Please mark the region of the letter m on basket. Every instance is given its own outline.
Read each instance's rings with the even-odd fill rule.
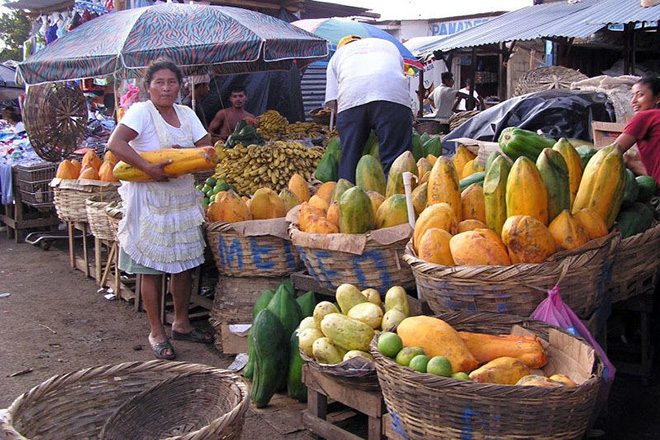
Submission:
[[[227,267],[235,267],[242,270],[243,262],[243,251],[239,238],[234,238],[226,241],[221,234],[219,238],[218,248],[219,252],[219,259],[222,264]]]

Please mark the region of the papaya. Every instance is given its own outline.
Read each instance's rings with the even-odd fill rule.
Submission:
[[[390,227],[408,223],[408,216],[406,200],[406,196],[402,194],[394,194],[386,199],[380,206],[377,211],[375,217],[375,228],[378,229]]]
[[[595,211],[588,209],[581,209],[581,210],[573,214],[585,229],[590,240],[607,235],[608,230],[602,218]]]
[[[457,234],[452,237],[450,241],[450,248],[452,256],[456,265],[510,265],[511,261],[508,255],[507,249],[498,235],[493,231],[489,229],[478,229]]]
[[[603,219],[608,229],[612,226],[619,212],[622,203],[625,186],[625,168],[622,155],[618,151],[616,147],[611,145],[601,149],[590,159],[586,167],[572,208],[573,213],[585,208],[590,208],[600,215]]]
[[[639,185],[635,179],[635,175],[630,169],[626,168],[625,172],[626,180],[623,198],[622,203],[622,208],[630,207],[633,203],[637,201],[639,194]]]
[[[657,193],[658,185],[655,179],[651,176],[637,176],[635,179],[638,185],[639,190],[638,201],[643,202],[647,202]]]
[[[459,181],[460,190],[463,191],[469,186],[474,183],[478,184],[482,186],[484,181],[485,175],[485,171],[480,171],[474,173],[467,177]]]
[[[338,202],[334,202],[329,205],[326,215],[326,218],[328,222],[334,225],[338,228],[339,228],[339,206]]]
[[[432,168],[435,163],[437,159],[438,156],[436,156],[432,154],[427,154],[426,157],[425,157],[431,166]]]
[[[485,207],[485,200],[482,186],[475,183],[470,186],[461,192],[462,217],[464,219],[475,219],[485,224],[486,220]]]
[[[459,331],[460,336],[476,359],[480,363],[486,363],[491,361],[500,357],[511,357],[517,359],[525,364],[528,368],[535,369],[541,368],[547,364],[547,355],[538,337],[534,336],[504,335],[496,335]]]
[[[253,378],[255,357],[254,353],[253,340],[252,336],[253,328],[251,327],[247,336],[248,339],[247,344],[247,348],[248,360],[243,371],[243,376],[250,380]],[[253,322],[259,312],[267,307],[275,292],[272,290],[266,290],[258,298],[253,307]]]
[[[286,212],[290,211],[294,207],[300,204],[300,202],[295,194],[287,188],[283,188],[280,192],[278,196],[282,202],[283,205]]]
[[[449,245],[450,240],[452,236],[450,233],[442,229],[436,228],[429,228],[421,238],[418,248],[418,257],[422,260],[432,263],[447,266],[453,266],[454,264]]]
[[[289,352],[288,372],[287,381],[287,394],[290,398],[298,400],[300,402],[306,402],[307,398],[307,388],[302,381],[302,368],[305,363],[300,356],[299,343],[299,336],[296,331],[291,335],[288,353]]]
[[[532,160],[525,156],[520,156],[514,163],[508,177],[506,187],[506,208],[507,216],[522,215],[529,215],[535,217],[545,225],[548,225],[548,201],[547,190],[539,172]]]
[[[327,149],[323,156],[319,162],[315,171],[315,178],[322,182],[327,182],[336,181],[338,177],[338,172],[339,160]]]
[[[584,227],[571,213],[567,208],[551,222],[548,228],[554,239],[558,249],[563,249],[570,250],[584,245],[589,239],[589,235]]]
[[[324,199],[329,204],[331,203],[332,195],[336,186],[336,181],[330,181],[322,184],[318,189],[315,195],[316,195]]]
[[[404,172],[410,172],[415,175],[419,174],[414,157],[410,151],[405,151],[393,162],[388,174],[385,198],[395,194],[405,194],[402,176]],[[414,190],[414,179],[412,183]]]
[[[506,195],[506,186],[511,167],[508,161],[502,155],[495,158],[491,166],[485,175],[483,188],[484,192],[484,197],[486,224],[490,229],[494,230],[497,234],[501,234],[503,225],[507,218]]]
[[[56,173],[56,178],[67,179],[77,179],[79,174],[72,162],[68,160],[63,160],[58,166]]]
[[[336,184],[331,198],[331,203],[335,201],[339,202],[339,200],[345,191],[355,186],[352,183],[345,179],[339,179]]]
[[[98,180],[100,180],[99,173],[98,175],[97,169],[92,166],[88,166],[83,168],[80,174],[79,179]]]
[[[214,148],[208,147],[173,149],[163,149],[144,152],[139,154],[146,160],[151,163],[160,163],[168,161],[172,162],[164,167],[164,171],[172,175],[177,176],[200,171],[205,171],[214,169],[219,159],[218,154]],[[113,172],[117,179],[127,181],[150,181],[150,177],[141,170],[120,160],[114,167]],[[83,168],[86,164],[83,158]]]
[[[462,170],[460,170],[459,175],[460,179],[458,180],[461,180],[475,173],[476,171],[474,168],[474,164],[476,159],[472,159],[466,163],[465,164]]]
[[[507,385],[515,385],[521,378],[530,374],[529,368],[521,361],[511,357],[505,356],[494,359],[469,374],[470,379],[475,382],[482,383],[491,383]]]
[[[445,321],[429,316],[413,316],[405,319],[398,325],[397,332],[403,343],[403,347],[421,347],[429,358],[436,356],[444,356],[450,361],[452,368],[452,373],[471,371],[477,367],[478,363],[456,330]]]
[[[250,210],[253,220],[281,218],[285,216],[287,211],[284,204],[275,191],[269,188],[265,187],[257,190],[252,197],[252,200],[250,204]]]
[[[99,180],[103,181],[112,182],[118,182],[113,173],[113,167],[112,162],[104,161],[100,167],[98,172]]]
[[[72,161],[71,159],[71,163],[74,167],[76,171],[75,174],[75,178],[79,178],[78,177],[82,169],[82,164],[77,159],[73,159]]]
[[[568,170],[570,197],[571,207],[577,193],[582,176],[584,167],[580,156],[572,144],[565,138],[560,138],[555,145],[551,148],[560,153],[565,160]]]
[[[490,168],[492,164],[497,157],[502,156],[502,155],[503,154],[498,151],[495,151],[491,152],[486,161],[485,168],[484,166],[484,171],[487,172]]]
[[[218,200],[214,203],[210,205],[207,211],[207,216],[211,222],[221,222],[232,223],[244,221],[252,219],[250,210],[246,204],[233,190],[229,190]]]
[[[300,210],[298,216],[298,222],[300,230],[306,232],[309,228],[311,221],[314,217],[319,218],[324,217],[325,213],[321,210],[312,206],[307,202],[303,202],[300,206]]]
[[[467,219],[462,221],[458,225],[457,232],[459,233],[473,230],[478,229],[487,229],[487,227],[484,223],[479,220],[473,219]]]
[[[85,168],[86,166],[90,166],[98,172],[101,165],[101,161],[97,154],[91,149],[85,153],[82,159],[82,168]]]
[[[427,204],[427,191],[428,183],[424,182],[418,186],[414,189],[411,195],[416,216],[419,216],[424,209],[426,208]]]
[[[462,220],[461,194],[460,190],[458,174],[452,161],[445,157],[439,157],[436,161],[432,169],[429,177],[427,195],[427,204],[430,206],[437,203],[446,203],[450,205],[458,221]]]
[[[476,159],[476,155],[464,146],[463,145],[459,145],[453,157],[452,158],[452,162],[456,170],[461,174],[464,169],[465,165],[472,160]]]
[[[306,180],[300,175],[295,172],[291,177],[288,183],[288,189],[292,191],[296,196],[300,202],[310,201],[310,194],[309,187]]]
[[[289,339],[285,336],[285,332],[279,318],[267,308],[258,313],[252,324],[252,335],[255,359],[250,399],[258,409],[267,406],[273,396],[286,382],[286,377],[289,346]]]
[[[431,164],[430,164],[426,158],[422,157],[417,162],[417,166],[418,172],[417,176],[420,180],[423,177],[426,172],[430,172],[432,168]]]
[[[104,155],[103,162],[109,162],[113,168],[120,160],[109,150],[107,150]]]
[[[430,171],[427,171],[420,179],[418,183],[418,185],[420,185],[424,183],[427,183],[430,176]]]
[[[339,202],[339,230],[341,233],[354,234],[361,234],[373,229],[375,224],[373,209],[368,195],[359,187],[352,187],[343,194]]]
[[[374,213],[376,213],[381,205],[385,200],[385,197],[381,194],[375,191],[368,191],[367,194],[368,195],[372,205],[372,209]]]
[[[309,202],[308,200],[309,205],[324,212],[325,213],[327,213],[327,209],[329,208],[329,204],[322,198],[319,196],[315,195],[310,197]]]
[[[275,292],[274,296],[268,304],[267,309],[276,315],[279,319],[282,325],[284,332],[284,336],[288,342],[290,336],[298,326],[302,319],[300,306],[282,283]]]
[[[547,195],[547,202],[548,222],[550,222],[564,210],[570,208],[570,187],[568,167],[561,153],[549,148],[543,149],[537,160],[536,165],[542,180],[545,186]]]
[[[365,191],[375,191],[385,196],[386,186],[385,175],[379,161],[374,157],[370,155],[364,155],[358,162],[356,170],[356,186],[360,187]]]
[[[433,227],[443,229],[453,235],[457,232],[457,228],[458,222],[451,206],[446,203],[437,203],[426,208],[420,215],[415,224],[413,235],[413,246],[416,252],[420,250],[418,248],[421,238],[427,230]]]
[[[526,215],[517,215],[508,218],[503,226],[502,233],[502,240],[508,250],[510,259],[513,264],[524,263],[540,263],[556,252],[557,247],[553,236],[547,227],[534,217]]]

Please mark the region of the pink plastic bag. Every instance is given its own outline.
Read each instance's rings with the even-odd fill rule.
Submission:
[[[604,378],[607,384],[611,384],[614,379],[616,370],[614,366],[608,358],[605,352],[596,341],[589,331],[569,306],[564,303],[559,292],[559,288],[556,284],[552,289],[548,291],[548,298],[542,301],[531,315],[531,318],[536,319],[561,328],[576,336],[584,339],[592,346],[600,358],[604,365]]]

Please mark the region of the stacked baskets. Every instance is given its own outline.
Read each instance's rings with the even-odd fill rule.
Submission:
[[[178,362],[151,361],[100,366],[53,377],[17,398],[0,418],[0,434],[7,440],[42,438],[47,434],[57,432],[54,437],[78,440],[93,438],[118,439],[134,438],[149,439],[240,439],[248,404],[248,390],[242,379],[232,372],[203,365]]]
[[[31,166],[18,165],[13,168],[15,181],[21,196],[22,202],[40,210],[49,210],[53,208],[53,191],[49,186],[49,184],[56,174],[57,164],[45,163]]]
[[[121,184],[113,182],[106,182],[97,180],[77,179],[76,180],[55,178],[51,182],[50,186],[54,189],[54,201],[57,213],[61,220],[67,222],[79,222],[88,223],[87,204],[87,199],[94,197],[96,202],[111,202],[119,199],[118,188]]]

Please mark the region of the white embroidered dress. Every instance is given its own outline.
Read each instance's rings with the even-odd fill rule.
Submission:
[[[122,198],[124,215],[118,229],[118,240],[121,247],[134,261],[146,267],[167,273],[179,273],[203,264],[204,237],[201,228],[204,218],[201,202],[202,195],[194,186],[193,175],[188,174],[165,182],[131,182],[123,181],[119,191]],[[208,134],[192,110],[184,106],[174,105],[181,127],[173,127],[164,120],[151,101],[133,104],[120,122],[137,132],[138,136],[128,144],[138,153],[159,149],[166,149],[175,144],[185,148],[194,146],[195,142]]]

